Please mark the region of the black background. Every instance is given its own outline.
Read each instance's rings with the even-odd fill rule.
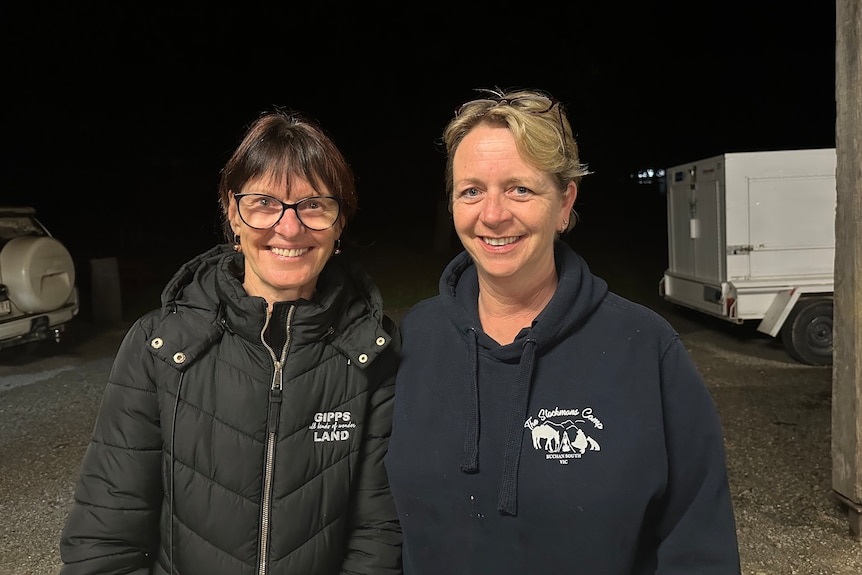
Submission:
[[[400,3],[397,8],[345,3],[144,3],[7,3],[2,10],[3,76],[3,180],[0,203],[35,205],[43,221],[80,258],[165,252],[181,260],[221,240],[216,190],[219,170],[251,120],[276,106],[301,110],[319,119],[343,150],[357,173],[361,212],[351,227],[361,233],[415,243],[418,250],[430,246],[436,202],[443,190],[443,157],[436,142],[455,108],[482,87],[536,87],[550,92],[566,105],[585,161],[594,173],[583,182],[578,203],[584,219],[605,217],[611,226],[644,216],[631,200],[631,175],[640,168],[668,166],[726,152],[835,146],[835,5],[827,0],[794,7],[779,1],[677,2],[613,1],[549,3]]]

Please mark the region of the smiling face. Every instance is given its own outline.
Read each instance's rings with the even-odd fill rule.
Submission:
[[[286,209],[280,221],[272,228],[260,230],[249,227],[240,217],[235,200],[231,197],[228,212],[228,218],[234,233],[240,236],[240,242],[245,259],[245,277],[243,285],[249,295],[263,297],[270,305],[277,301],[289,301],[301,298],[310,300],[314,292],[318,278],[326,263],[333,253],[336,240],[340,237],[344,225],[343,216],[330,228],[319,231],[309,230],[298,219],[294,209]],[[260,177],[248,181],[240,192],[265,194],[291,204],[312,196],[329,196],[328,190],[314,188],[306,179],[293,175],[289,187],[270,176]]]
[[[488,281],[512,280],[526,286],[534,278],[544,278],[553,273],[554,267],[553,247],[558,231],[564,227],[575,200],[577,188],[571,181],[563,195],[549,175],[532,167],[521,158],[511,131],[507,128],[480,124],[465,136],[454,153],[452,165],[453,187],[453,214],[455,229],[463,245],[476,264],[481,279]]]

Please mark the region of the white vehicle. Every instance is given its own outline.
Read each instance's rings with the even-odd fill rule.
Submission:
[[[58,341],[66,326],[79,312],[79,302],[73,258],[61,242],[54,238],[36,217],[32,207],[0,207],[0,349],[16,345],[48,339]]]
[[[659,285],[659,293],[668,301],[739,324],[752,320],[760,321],[756,330],[780,338],[790,357],[810,365],[832,364],[836,188],[836,149],[819,149],[729,153],[667,168],[668,267]]]

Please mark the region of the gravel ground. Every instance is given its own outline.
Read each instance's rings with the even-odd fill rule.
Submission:
[[[701,370],[717,404],[725,431],[731,487],[735,504],[744,575],[859,575],[862,571],[862,543],[850,537],[846,510],[831,497],[830,410],[832,369],[825,367],[806,367],[793,362],[769,339],[736,335],[735,331],[707,326],[682,316],[671,318]],[[0,351],[0,518],[0,575],[55,575],[59,569],[58,536],[71,502],[77,470],[88,439],[103,386],[122,330],[93,333],[80,343],[63,348],[60,353],[29,363],[10,350]]]
[[[833,498],[831,484],[831,368],[802,366],[784,357],[783,351],[766,341],[760,343],[762,353],[753,356],[734,352],[733,345],[752,346],[751,342],[736,342],[732,339],[716,344],[709,332],[698,332],[683,336],[716,401],[724,429],[730,482],[736,514],[743,573],[747,575],[862,575],[862,543],[850,536],[847,509]]]

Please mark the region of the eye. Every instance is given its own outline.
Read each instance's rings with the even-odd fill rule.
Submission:
[[[509,195],[515,199],[526,199],[532,196],[534,193],[531,189],[523,186],[516,186],[509,190]]]
[[[480,194],[480,192],[477,188],[473,187],[461,191],[458,196],[467,199],[477,198]]]
[[[275,200],[269,196],[260,194],[250,194],[242,197],[241,201],[246,206],[257,209],[264,208],[270,208],[276,204]]]
[[[318,210],[322,208],[321,202],[316,198],[309,198],[299,202],[298,205],[299,209],[305,211],[309,211]]]

